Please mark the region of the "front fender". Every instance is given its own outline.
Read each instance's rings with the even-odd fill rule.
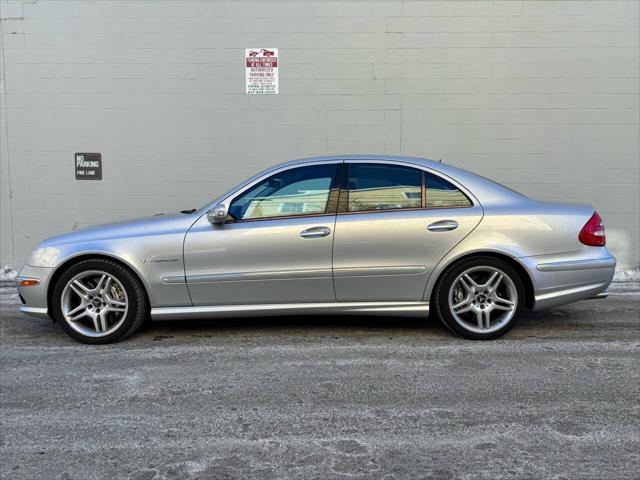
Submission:
[[[188,306],[192,304],[184,281],[180,282],[175,279],[184,279],[184,268],[182,248],[184,234],[173,233],[167,235],[99,240],[89,243],[76,244],[70,243],[57,246],[60,251],[57,262],[50,277],[54,279],[69,265],[82,259],[94,257],[110,258],[125,265],[133,271],[141,281],[147,293],[151,307],[170,306]],[[172,283],[166,282],[166,278],[172,278]]]

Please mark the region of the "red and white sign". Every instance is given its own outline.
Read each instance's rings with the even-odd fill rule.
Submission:
[[[246,88],[246,94],[279,94],[278,75],[278,48],[256,48],[254,49],[245,49],[245,56]]]

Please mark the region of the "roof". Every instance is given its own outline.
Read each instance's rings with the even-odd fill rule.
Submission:
[[[342,155],[322,156],[308,157],[284,162],[278,165],[287,165],[301,163],[308,163],[341,160],[369,160],[392,161],[401,161],[425,165],[434,167],[441,164],[440,162],[418,157],[384,155],[374,154],[344,154]]]
[[[289,166],[319,163],[330,161],[353,160],[370,160],[408,163],[428,168],[448,177],[464,187],[470,193],[484,206],[491,205],[500,205],[518,203],[522,201],[529,201],[527,198],[497,183],[468,171],[449,164],[418,157],[379,155],[374,154],[362,155],[345,154],[343,155],[321,156],[303,158],[280,163],[258,173],[225,193],[214,202],[205,208],[209,208],[241,187],[276,170]]]
[[[321,156],[303,158],[282,163],[273,167],[274,169],[286,166],[299,164],[320,163],[324,161],[349,160],[372,160],[409,163],[428,168],[449,177],[463,186],[479,200],[481,204],[486,205],[492,204],[517,203],[524,201],[529,202],[528,198],[496,182],[471,172],[449,164],[420,157],[398,156],[371,154],[342,154],[344,155]]]

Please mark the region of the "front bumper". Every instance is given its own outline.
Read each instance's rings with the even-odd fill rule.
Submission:
[[[606,291],[614,276],[616,263],[616,259],[603,247],[586,247],[578,252],[555,255],[548,255],[522,258],[531,274],[534,286],[534,299],[532,309],[539,310],[566,304],[585,299],[606,297]]]
[[[49,317],[47,308],[29,307],[25,305],[19,307],[19,311],[27,315],[35,317],[44,319],[48,319]]]
[[[19,294],[24,301],[24,305],[19,308],[21,312],[31,316],[42,318],[49,318],[47,295],[49,285],[51,277],[55,268],[43,268],[26,265],[20,271],[16,280],[16,286]],[[21,286],[20,282],[25,279],[37,279],[41,283],[31,286]]]

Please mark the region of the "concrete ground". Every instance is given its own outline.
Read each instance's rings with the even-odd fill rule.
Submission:
[[[215,479],[230,478],[389,479],[412,478],[455,479],[638,479],[640,470],[640,298],[637,291],[618,289],[609,299],[586,301],[540,313],[528,313],[509,336],[493,342],[472,342],[456,338],[434,321],[337,317],[280,318],[153,324],[123,343],[98,347],[83,346],[67,338],[57,325],[17,314],[11,291],[4,289],[1,313],[1,403],[2,437],[0,472],[1,479]]]

